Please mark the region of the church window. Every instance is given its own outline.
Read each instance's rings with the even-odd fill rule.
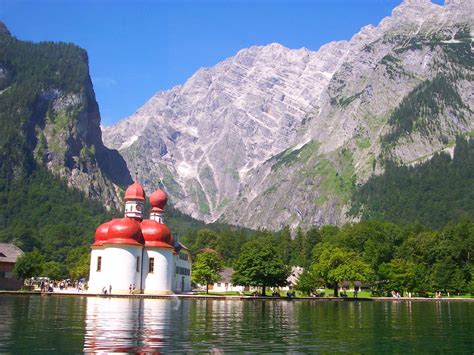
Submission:
[[[101,267],[102,257],[100,256],[98,256],[97,261],[97,270],[95,271],[99,272],[101,271]]]
[[[149,261],[149,273],[153,273],[154,271],[154,258],[150,258]]]
[[[138,255],[136,258],[136,272],[139,272],[140,270],[140,258]]]

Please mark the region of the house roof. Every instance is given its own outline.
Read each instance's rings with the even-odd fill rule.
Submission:
[[[291,268],[291,272],[288,278],[287,279],[288,284],[293,286],[296,285],[297,282],[301,274],[303,273],[304,269],[304,268],[298,266],[294,266]]]
[[[221,278],[220,282],[226,283],[230,283],[231,281],[231,277],[234,272],[234,269],[230,268],[224,268],[222,272],[220,274]]]
[[[22,255],[23,251],[19,248],[13,244],[7,243],[0,243],[0,262],[2,262],[15,263],[18,257]]]

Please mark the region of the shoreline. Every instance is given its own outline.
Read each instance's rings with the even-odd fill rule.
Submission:
[[[58,291],[54,292],[26,291],[12,291],[0,290],[0,296],[3,295],[29,296],[33,295],[38,296],[71,296],[109,298],[124,298],[147,299],[195,299],[228,300],[257,300],[280,301],[307,301],[346,302],[355,302],[360,301],[364,302],[377,301],[390,301],[394,302],[413,301],[421,302],[425,301],[458,302],[474,302],[474,298],[459,298],[453,297],[445,298],[403,297],[399,298],[387,297],[370,297],[360,298],[338,297],[295,297],[291,298],[285,297],[259,296],[221,295],[206,295],[184,294],[186,293],[167,295],[133,294],[114,294],[108,295],[83,292],[64,292]]]

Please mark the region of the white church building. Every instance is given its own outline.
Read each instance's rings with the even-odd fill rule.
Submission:
[[[136,181],[125,191],[125,217],[114,219],[103,224],[98,227],[95,234],[95,240],[91,247],[90,275],[88,287],[89,293],[102,293],[104,289],[113,294],[143,293],[160,295],[191,291],[191,257],[190,252],[187,248],[172,237],[169,229],[164,223],[164,208],[167,202],[167,194],[159,189],[152,193],[149,199],[151,206],[150,219],[144,219],[145,192],[140,184]]]

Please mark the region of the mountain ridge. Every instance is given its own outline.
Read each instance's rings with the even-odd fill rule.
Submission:
[[[305,48],[289,49],[278,44],[250,47],[210,68],[201,68],[183,84],[156,94],[132,116],[104,130],[104,144],[119,150],[127,161],[129,168],[143,177],[146,189],[161,180],[178,202],[177,208],[195,217],[209,221],[219,220],[255,228],[263,227],[277,229],[289,223],[292,227],[328,223],[341,224],[348,220],[345,214],[353,189],[374,174],[383,173],[383,160],[389,158],[404,164],[448,146],[455,136],[473,130],[472,113],[473,102],[468,89],[472,83],[470,19],[468,15],[469,1],[448,2],[443,6],[422,0],[404,2],[376,26],[366,25],[348,41],[330,42],[314,52]],[[413,117],[415,131],[400,135],[390,146],[382,142],[398,125],[392,114],[407,96],[432,92],[437,95],[445,93],[438,90],[436,80],[442,80],[458,94],[463,104],[453,106],[448,102],[441,102],[439,108],[430,108],[440,126],[425,134],[417,130],[425,118]],[[427,88],[416,91],[426,81]]]

